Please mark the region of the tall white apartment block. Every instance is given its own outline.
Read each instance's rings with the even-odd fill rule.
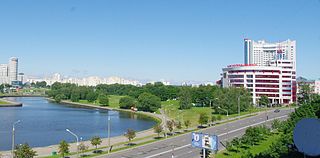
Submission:
[[[17,81],[18,79],[18,58],[14,57],[12,57],[11,59],[10,57],[9,64],[8,71],[9,69],[8,75],[10,83],[13,81]]]
[[[293,62],[293,69],[296,69],[296,41],[292,41],[288,39],[288,40],[281,42],[270,43],[263,40],[255,41],[248,39],[244,39],[244,63],[247,64],[255,64],[259,66],[269,66],[271,60],[289,60]]]
[[[0,84],[2,84],[7,83],[5,84],[9,83],[8,76],[8,65],[6,64],[0,64]]]
[[[0,84],[11,84],[13,80],[14,81],[18,81],[18,58],[14,57],[10,58],[10,59],[8,64],[0,64]]]

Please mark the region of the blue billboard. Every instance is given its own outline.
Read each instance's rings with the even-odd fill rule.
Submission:
[[[214,135],[212,135],[200,133],[193,132],[192,135],[192,146],[197,148],[206,149],[217,151],[218,149],[218,136]]]

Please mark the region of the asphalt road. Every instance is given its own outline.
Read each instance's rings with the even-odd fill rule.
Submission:
[[[103,156],[98,156],[98,158],[172,158],[172,154],[175,158],[200,158],[200,149],[194,148],[191,147],[191,132],[180,136],[159,141],[154,143],[141,146]],[[261,113],[255,116],[238,120],[224,124],[209,128],[203,130],[202,133],[205,133],[218,135],[220,141],[224,144],[226,140],[231,140],[236,137],[243,135],[246,129],[251,126],[255,126],[265,124],[269,126],[274,119],[278,119],[282,120],[286,119],[291,110],[287,109],[281,109],[280,112],[276,113],[272,111],[266,112]],[[219,150],[224,149],[223,145],[219,142]],[[266,119],[268,115],[268,120]]]

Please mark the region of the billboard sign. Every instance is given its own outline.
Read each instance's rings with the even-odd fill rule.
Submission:
[[[192,146],[198,148],[207,149],[217,151],[218,149],[218,136],[214,135],[212,135],[200,133],[193,132],[192,135]]]

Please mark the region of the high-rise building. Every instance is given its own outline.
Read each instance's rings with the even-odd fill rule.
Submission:
[[[287,41],[276,43],[268,43],[264,41],[260,41],[256,42],[249,39],[244,39],[244,64],[238,64],[230,65],[226,68],[223,68],[223,72],[221,81],[222,87],[242,87],[247,89],[251,92],[253,104],[257,104],[260,96],[267,96],[272,104],[289,104],[297,101],[296,66],[296,41],[287,40]]]
[[[268,66],[270,65],[269,61],[278,59],[287,60],[291,60],[293,63],[293,67],[295,70],[296,66],[296,41],[287,40],[282,42],[269,43],[263,40],[255,41],[248,39],[244,39],[244,63],[247,64],[255,64],[259,66]]]
[[[8,64],[0,64],[0,84],[12,84],[13,81],[18,81],[18,58],[14,57],[10,58],[10,59]]]
[[[23,84],[25,82],[24,79],[24,73],[19,73],[18,76],[18,81],[19,81]]]
[[[6,64],[0,64],[0,84],[8,84],[9,83],[8,76],[8,65]]]
[[[17,81],[18,79],[18,58],[14,57],[12,57],[11,59],[10,57],[8,71],[9,82],[11,83],[13,81]]]

